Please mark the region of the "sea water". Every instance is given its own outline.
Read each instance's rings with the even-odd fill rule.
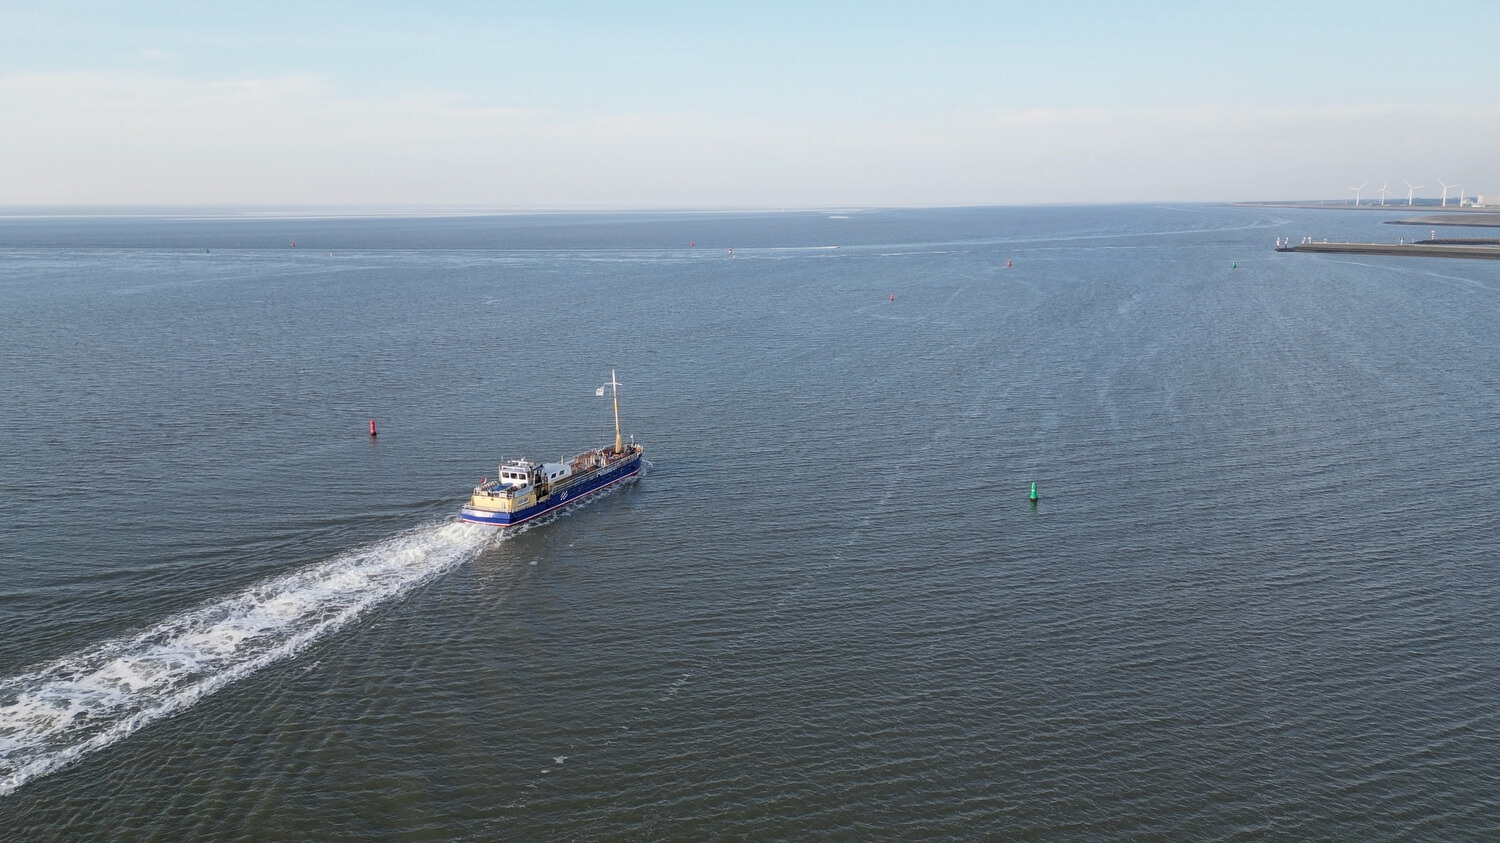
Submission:
[[[1500,449],[1500,263],[1273,253],[1276,237],[1395,241],[1394,215],[1205,205],[715,214],[586,214],[373,219],[221,216],[11,217],[0,226],[0,822],[19,838],[101,839],[1043,837],[1461,839],[1500,833],[1500,605],[1496,560]],[[457,507],[502,457],[554,458],[613,440],[611,406],[593,392],[617,370],[624,432],[647,446],[641,480],[510,537],[456,522]]]

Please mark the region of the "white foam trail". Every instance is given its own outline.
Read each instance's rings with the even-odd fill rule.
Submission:
[[[89,752],[108,746],[147,724],[189,706],[201,698],[264,667],[290,657],[365,612],[473,558],[499,534],[489,528],[453,523],[416,529],[256,585],[236,595],[172,617],[133,637],[104,642],[68,655],[34,671],[0,680],[0,797],[10,793],[32,778],[47,774]]]

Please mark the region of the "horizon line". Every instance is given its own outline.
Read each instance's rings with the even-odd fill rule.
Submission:
[[[243,203],[113,203],[86,204],[72,203],[43,204],[31,203],[0,204],[0,219],[86,218],[295,219],[453,217],[596,214],[737,214],[816,213],[841,214],[883,211],[1014,208],[1108,207],[1167,204],[1200,206],[1262,204],[1266,201],[1229,200],[1195,201],[1145,200],[1134,202],[1066,202],[1006,204],[894,205],[720,206],[716,207],[556,206],[508,206],[408,203],[308,203],[286,204]],[[1269,200],[1287,202],[1303,202],[1319,200]]]

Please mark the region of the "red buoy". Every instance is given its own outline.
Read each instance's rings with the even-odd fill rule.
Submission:
[[[895,298],[895,297],[894,293],[890,293],[890,301],[894,302]]]
[[[378,436],[377,432],[376,423],[374,419],[371,419],[369,423],[369,436],[374,437]]]
[[[1008,268],[1012,267],[1012,263],[1010,259],[1007,259],[1006,266]]]

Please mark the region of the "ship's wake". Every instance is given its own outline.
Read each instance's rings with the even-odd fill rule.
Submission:
[[[104,642],[73,653],[32,671],[0,680],[0,796],[11,793],[27,781],[50,772],[90,752],[113,744],[149,723],[192,705],[198,700],[269,665],[288,658],[377,605],[394,598],[470,560],[499,536],[487,528],[450,523],[419,528],[345,553],[318,564],[262,582],[228,598],[176,615],[137,635]]]

